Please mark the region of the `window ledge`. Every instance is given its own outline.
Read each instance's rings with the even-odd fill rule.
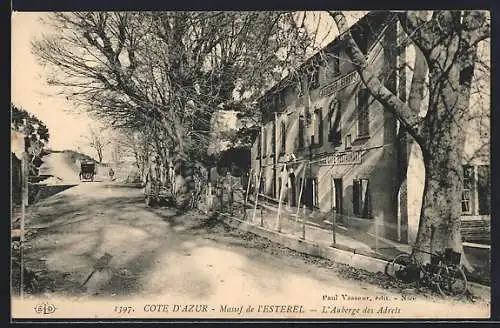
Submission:
[[[315,149],[320,148],[324,145],[322,144],[318,144],[314,143],[316,144],[311,145],[311,148]]]
[[[370,135],[368,134],[366,135],[360,135],[356,137],[355,141],[360,141],[365,140],[370,138]]]
[[[342,146],[342,142],[338,141],[333,141],[329,140],[329,143],[333,146],[331,147],[336,147],[334,148]]]

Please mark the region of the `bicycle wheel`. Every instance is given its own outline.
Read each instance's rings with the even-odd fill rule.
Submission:
[[[462,296],[466,292],[467,288],[467,280],[464,272],[459,266],[455,265],[449,265],[447,266],[443,266],[439,268],[436,279],[437,279],[437,288],[441,295],[446,296]]]
[[[411,257],[410,254],[406,253],[400,253],[390,262],[386,265],[385,272],[387,274],[401,279],[403,277],[406,276],[406,269],[408,265],[412,263]]]

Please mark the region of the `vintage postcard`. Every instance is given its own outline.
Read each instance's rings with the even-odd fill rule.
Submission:
[[[403,11],[286,11],[12,12],[11,182],[11,319],[155,318],[280,319],[481,319],[490,317],[491,254],[490,103],[490,12],[477,10]]]

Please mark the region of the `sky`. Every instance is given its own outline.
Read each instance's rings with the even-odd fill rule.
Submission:
[[[77,114],[72,105],[62,96],[53,96],[54,91],[45,82],[44,68],[37,63],[35,57],[31,54],[30,43],[33,38],[40,36],[49,29],[38,20],[44,13],[28,12],[12,12],[12,64],[11,81],[12,89],[11,97],[12,103],[34,114],[47,125],[50,134],[49,147],[56,149],[69,149],[86,148],[86,143],[83,137],[88,134],[88,125],[96,123],[85,114]]]
[[[46,73],[43,67],[37,63],[35,57],[31,52],[31,41],[35,38],[39,38],[45,33],[49,33],[50,29],[38,20],[48,13],[32,12],[13,12],[12,17],[12,71],[11,80],[12,90],[11,99],[14,104],[34,114],[47,125],[50,134],[49,147],[55,149],[65,149],[86,150],[87,153],[92,151],[88,148],[84,136],[89,135],[88,126],[100,125],[87,115],[76,112],[72,104],[63,96],[54,95],[54,90],[45,83]],[[326,12],[309,12],[305,24],[308,29],[316,28],[318,22],[322,22],[317,40],[324,45],[331,41],[337,32],[332,20]],[[362,16],[362,12],[352,12],[351,16],[357,18]]]
[[[72,149],[82,151],[93,156],[93,151],[89,148],[85,136],[89,135],[89,126],[103,126],[83,113],[78,113],[72,104],[63,96],[54,95],[55,90],[45,83],[46,73],[44,67],[38,64],[34,56],[31,52],[31,41],[50,31],[48,27],[38,20],[48,13],[26,12],[12,12],[12,71],[11,80],[12,90],[11,99],[14,104],[34,114],[47,125],[50,134],[49,147],[53,149]],[[312,32],[320,22],[317,41],[320,48],[331,42],[338,33],[331,17],[325,12],[308,12],[305,27]],[[353,11],[345,14],[350,26],[367,12],[357,12]]]

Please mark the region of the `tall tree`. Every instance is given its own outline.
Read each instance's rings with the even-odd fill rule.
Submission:
[[[102,129],[93,128],[89,125],[89,134],[87,137],[88,145],[96,152],[98,159],[99,163],[103,163],[102,162],[104,158],[104,150],[106,146],[110,143],[110,140],[108,140],[107,136],[105,136]]]
[[[423,12],[408,11],[395,14],[406,34],[408,42],[416,48],[416,60],[408,103],[402,100],[384,86],[375,74],[348,29],[343,12],[330,12],[343,39],[346,53],[355,66],[363,83],[369,90],[372,96],[382,104],[384,108],[394,114],[404,128],[421,147],[425,170],[425,178],[423,199],[416,245],[420,248],[438,251],[448,247],[463,253],[460,226],[463,171],[462,165],[465,140],[463,126],[468,115],[471,92],[471,84],[478,60],[477,51],[478,43],[490,37],[490,19],[487,11],[445,11]],[[425,115],[419,115],[421,103],[425,100],[424,91],[428,91],[427,111]],[[418,253],[419,257],[428,257],[423,253]],[[428,75],[428,84],[425,78]]]
[[[204,161],[209,140],[210,118],[215,110],[241,105],[246,109],[265,90],[283,77],[284,72],[297,66],[304,58],[311,42],[309,34],[298,26],[295,12],[135,12],[88,13],[55,13],[49,22],[55,27],[55,33],[33,43],[33,51],[42,62],[51,64],[55,74],[48,79],[50,83],[61,88],[64,94],[116,127],[150,131],[154,138],[154,147],[162,165],[173,160],[177,171],[186,180],[179,195],[188,195],[195,185],[192,179],[192,163]],[[188,197],[179,200],[180,205],[187,204]]]
[[[35,115],[30,113],[24,109],[11,104],[11,127],[15,130],[23,133],[27,139],[25,144],[29,159],[30,165],[30,174],[34,175],[38,174],[38,169],[42,162],[40,158],[43,154],[44,148],[47,144],[50,136],[49,131],[45,123],[38,119]]]

